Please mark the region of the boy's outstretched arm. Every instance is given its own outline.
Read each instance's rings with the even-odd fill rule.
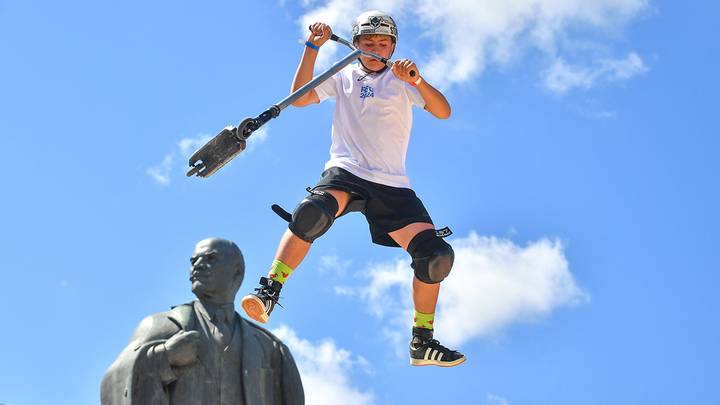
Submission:
[[[294,78],[292,85],[291,92],[294,92],[309,82],[313,77],[315,62],[319,51],[308,46],[305,46],[302,57]],[[326,24],[317,22],[309,27],[310,32],[307,41],[317,47],[322,46],[330,37],[332,33],[331,27]],[[317,103],[320,101],[315,90],[311,90],[291,104],[294,106],[301,107]]]
[[[407,59],[393,61],[392,71],[398,79],[413,84],[420,78],[420,81],[416,87],[418,91],[425,101],[425,109],[437,118],[446,119],[450,117],[451,113],[451,108],[447,100],[441,92],[422,79],[415,63]],[[409,72],[413,69],[416,73],[416,76],[410,76]]]

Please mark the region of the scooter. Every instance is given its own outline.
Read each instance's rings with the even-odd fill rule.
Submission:
[[[352,52],[334,64],[326,71],[314,78],[309,82],[279,102],[273,105],[255,118],[246,118],[236,127],[229,126],[225,128],[192,155],[189,160],[190,170],[185,174],[189,177],[195,175],[206,178],[212,175],[245,149],[247,139],[256,131],[270,120],[278,117],[281,111],[351,63],[361,55],[371,57],[381,62],[387,66],[392,67],[391,61],[377,54],[358,49],[350,42],[332,33],[330,39],[351,48]],[[409,72],[411,77],[416,76],[415,70]]]

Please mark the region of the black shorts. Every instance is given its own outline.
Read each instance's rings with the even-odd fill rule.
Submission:
[[[342,215],[354,211],[359,211],[364,214],[369,225],[372,241],[376,244],[393,247],[400,247],[388,234],[416,222],[433,224],[431,218],[423,204],[414,191],[408,188],[399,188],[371,182],[354,175],[348,171],[337,167],[332,167],[322,172],[322,178],[313,189],[335,189],[351,193],[351,199]]]

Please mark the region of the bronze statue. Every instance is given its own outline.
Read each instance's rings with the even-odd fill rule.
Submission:
[[[299,374],[292,356],[288,349],[280,340],[264,329],[240,317],[234,310],[234,299],[244,277],[244,261],[241,251],[233,242],[218,238],[211,238],[198,242],[191,258],[190,278],[193,293],[199,298],[191,303],[175,306],[169,311],[150,315],[139,324],[128,345],[106,372],[101,385],[101,405],[199,405],[304,404],[304,394]]]

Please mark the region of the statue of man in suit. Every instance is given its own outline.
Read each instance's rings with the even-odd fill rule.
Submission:
[[[101,385],[101,405],[201,405],[304,404],[304,394],[299,374],[292,356],[287,347],[268,331],[240,317],[234,310],[235,297],[244,277],[244,261],[241,251],[233,242],[218,238],[201,240],[196,246],[191,258],[190,279],[197,300],[173,307],[170,311],[150,315],[140,322],[128,345],[107,371]]]

